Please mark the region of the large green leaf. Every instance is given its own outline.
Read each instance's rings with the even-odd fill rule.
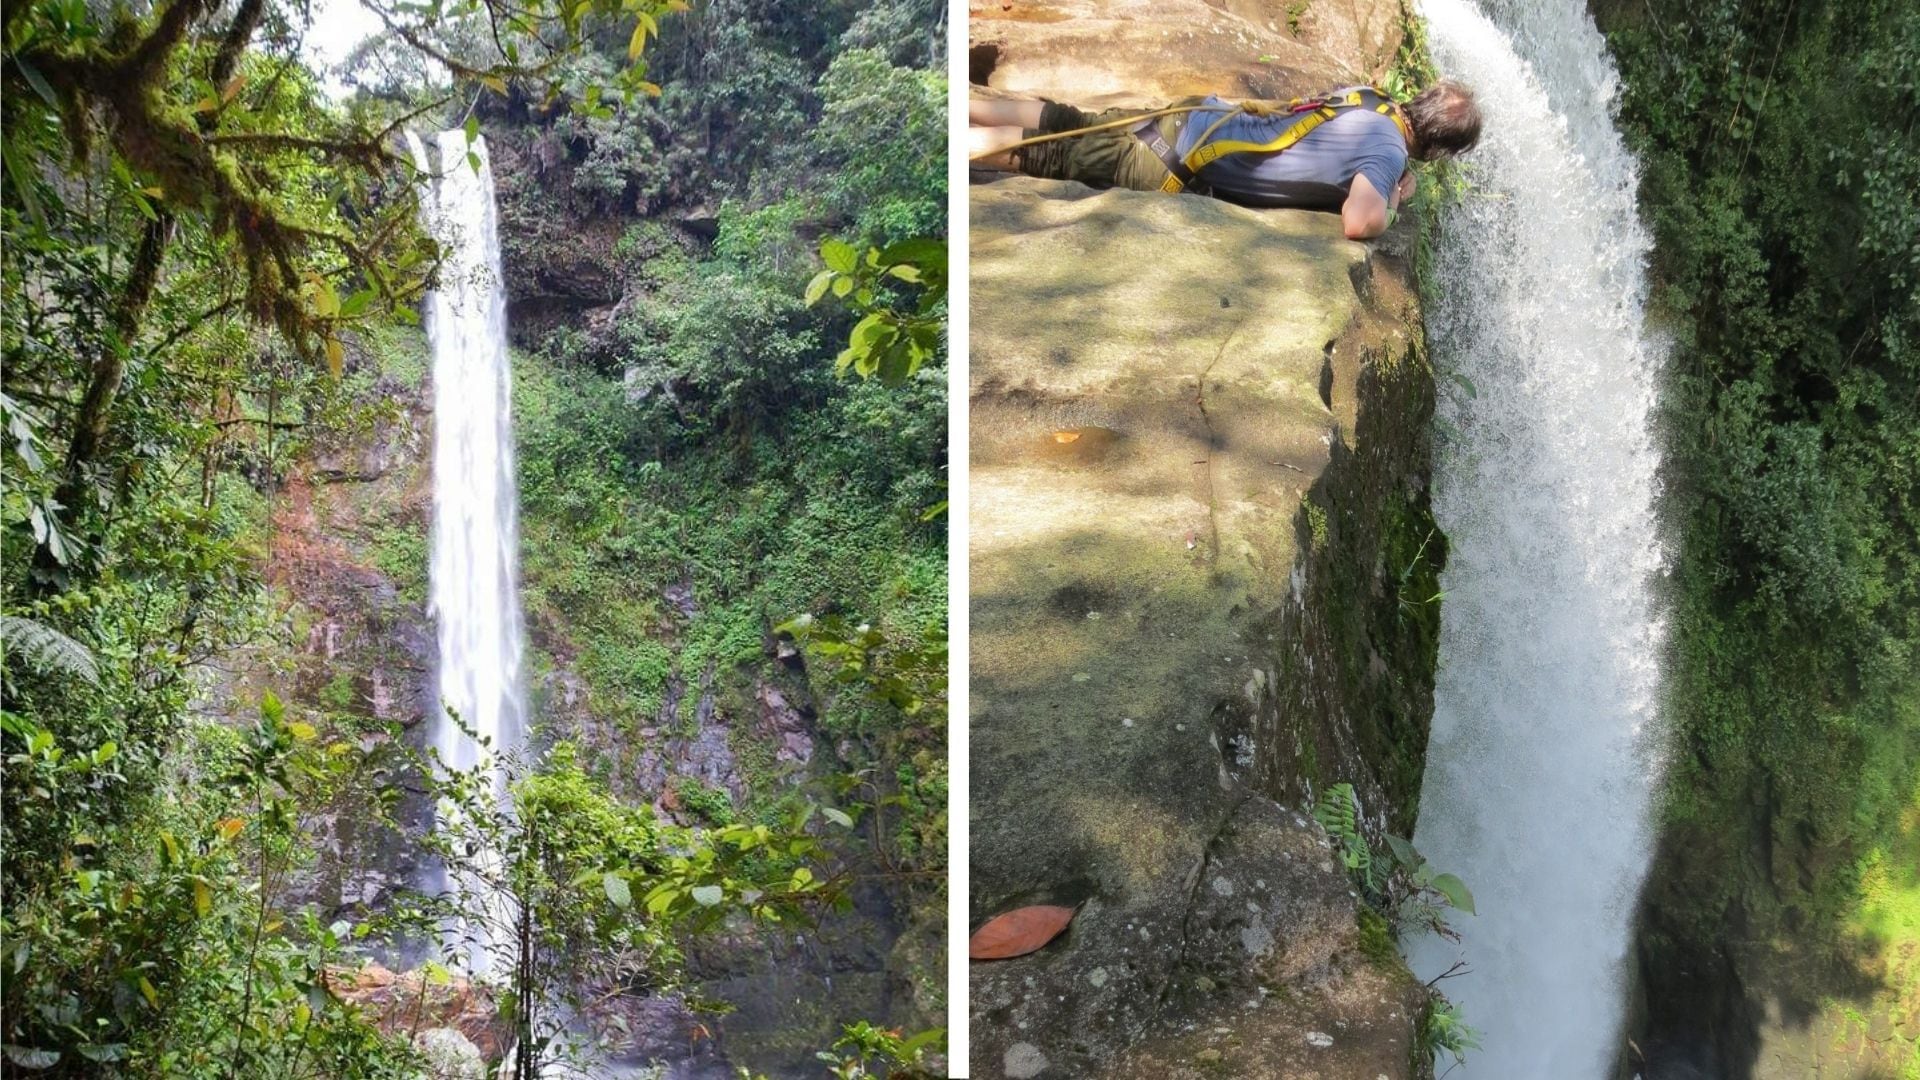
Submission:
[[[20,1068],[35,1070],[50,1068],[58,1062],[61,1054],[57,1051],[29,1048],[7,1043],[4,1047],[5,1058]]]
[[[1472,895],[1462,880],[1453,874],[1440,874],[1433,879],[1430,886],[1445,896],[1450,904],[1458,910],[1470,915],[1476,914]]]
[[[16,652],[31,665],[43,671],[73,675],[95,685],[99,680],[98,671],[92,654],[85,646],[57,630],[28,618],[8,615],[0,617],[0,641],[8,652]]]
[[[849,275],[855,271],[858,259],[858,252],[850,245],[837,239],[829,238],[822,242],[820,252],[823,261],[828,268]]]
[[[629,885],[624,879],[614,874],[606,874],[602,880],[603,888],[608,899],[617,907],[625,909],[631,905],[632,899]]]

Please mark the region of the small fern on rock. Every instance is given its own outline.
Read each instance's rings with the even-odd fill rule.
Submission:
[[[1357,796],[1351,783],[1337,783],[1324,792],[1313,810],[1313,817],[1326,830],[1339,852],[1343,864],[1370,893],[1374,887],[1372,852],[1359,828]]]

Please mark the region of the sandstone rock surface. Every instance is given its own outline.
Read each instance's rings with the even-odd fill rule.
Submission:
[[[1446,551],[1425,507],[1431,388],[1406,264],[1406,228],[1370,248],[1346,241],[1333,215],[1252,211],[1201,198],[1115,192],[1018,177],[972,189],[971,522],[972,926],[1021,903],[1078,904],[1071,930],[1032,956],[971,967],[974,1077],[1409,1077],[1428,1071],[1411,1047],[1426,996],[1378,933],[1363,935],[1351,885],[1303,808],[1325,783],[1353,782],[1372,830],[1410,832],[1430,708],[1437,607],[1422,604]],[[973,0],[969,33],[973,93],[1047,98],[1093,107],[1157,105],[1190,94],[1281,99],[1381,77],[1403,40],[1402,7],[1375,0]]]
[[[1413,348],[1403,316],[1378,310],[1395,288],[1377,288],[1367,247],[1345,240],[1333,215],[1252,211],[1208,199],[1108,191],[1019,177],[972,190],[971,527],[972,925],[1021,903],[1081,905],[1071,930],[1033,956],[972,966],[973,1076],[1158,1076],[1192,1071],[1202,1050],[1234,1076],[1408,1076],[1415,1020],[1426,998],[1390,950],[1362,949],[1357,903],[1317,824],[1268,796],[1287,787],[1259,782],[1293,760],[1260,747],[1289,701],[1310,712],[1314,696],[1279,688],[1277,655],[1295,656],[1289,682],[1314,683],[1300,609],[1325,599],[1307,579],[1328,525],[1313,526],[1306,499],[1353,471],[1355,431],[1371,430],[1362,388],[1380,383],[1370,370]],[[1289,735],[1350,754],[1327,715],[1289,718]],[[1422,417],[1398,441],[1423,451]],[[1359,520],[1381,511],[1359,501],[1341,510]],[[1314,1032],[1337,1033],[1326,1047],[1303,1040]]]
[[[1392,0],[1315,0],[1305,4],[1268,0],[974,0],[970,5],[970,82],[1018,96],[1041,97],[1098,107],[1156,105],[1185,95],[1216,94],[1232,98],[1285,98],[1379,78],[1391,63],[1401,40],[1400,6]]]

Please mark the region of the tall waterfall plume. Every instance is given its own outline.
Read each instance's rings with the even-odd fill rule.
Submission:
[[[1429,938],[1409,946],[1414,969],[1430,979],[1462,960],[1470,971],[1441,984],[1485,1043],[1461,1071],[1470,1077],[1601,1080],[1616,1057],[1622,1031],[1631,918],[1652,852],[1650,813],[1660,771],[1663,623],[1655,596],[1665,563],[1655,521],[1657,453],[1652,421],[1661,353],[1643,331],[1649,237],[1635,214],[1636,167],[1611,121],[1616,74],[1581,0],[1421,0],[1438,68],[1474,89],[1485,117],[1482,145],[1471,157],[1471,192],[1444,214],[1434,255],[1426,317],[1437,369],[1465,377],[1440,410],[1456,433],[1438,457],[1434,513],[1450,538],[1435,709],[1416,843],[1437,868],[1459,874],[1474,888],[1479,916],[1455,916],[1460,944]]]
[[[518,590],[517,504],[505,314],[493,179],[484,137],[469,145],[464,130],[449,130],[437,135],[438,176],[420,139],[408,133],[410,149],[429,186],[424,201],[430,229],[447,251],[439,283],[425,304],[425,318],[432,351],[434,512],[431,538],[430,601],[438,638],[438,706],[432,719],[434,747],[448,768],[490,767],[496,755],[519,748],[524,736],[523,640]],[[478,880],[499,861],[499,852],[481,851],[474,856],[479,873],[454,881],[469,905],[482,904],[491,916],[446,929],[477,973],[488,969],[497,926],[512,915]],[[441,807],[441,826],[457,826],[453,807]],[[467,734],[445,714],[450,710],[489,745]],[[496,772],[496,795],[504,800],[503,780]]]

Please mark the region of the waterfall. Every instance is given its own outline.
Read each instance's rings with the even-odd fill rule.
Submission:
[[[1435,470],[1434,513],[1450,539],[1433,726],[1415,843],[1438,869],[1459,874],[1474,890],[1479,916],[1455,915],[1459,944],[1431,937],[1409,944],[1410,962],[1426,979],[1463,960],[1471,971],[1440,984],[1484,1042],[1461,1072],[1473,1077],[1601,1080],[1618,1057],[1632,916],[1651,853],[1650,809],[1659,775],[1661,665],[1665,634],[1655,595],[1664,560],[1654,514],[1657,458],[1652,419],[1661,354],[1643,331],[1649,237],[1635,215],[1636,167],[1610,120],[1617,76],[1581,0],[1442,0],[1421,0],[1438,68],[1474,89],[1486,117],[1482,145],[1470,158],[1471,191],[1444,214],[1433,260],[1427,318],[1436,369],[1465,377],[1440,408],[1449,432]]]
[[[429,295],[424,312],[432,353],[434,452],[430,611],[438,626],[438,705],[433,716],[432,744],[447,767],[464,770],[490,766],[493,755],[518,749],[524,736],[521,618],[517,586],[517,507],[505,314],[493,181],[485,141],[478,137],[470,147],[464,130],[449,130],[436,136],[442,173],[435,177],[422,141],[409,132],[409,148],[429,187],[422,199],[430,230],[446,251],[437,288]],[[446,928],[450,946],[463,952],[475,974],[487,971],[497,929],[511,923],[511,909],[479,881],[499,865],[499,852],[484,849],[474,855],[476,873],[452,883],[468,906],[483,905],[490,917]],[[450,709],[487,744],[467,735],[445,713]],[[440,826],[455,827],[453,807],[440,807]],[[496,794],[504,800],[504,779],[496,774]]]

